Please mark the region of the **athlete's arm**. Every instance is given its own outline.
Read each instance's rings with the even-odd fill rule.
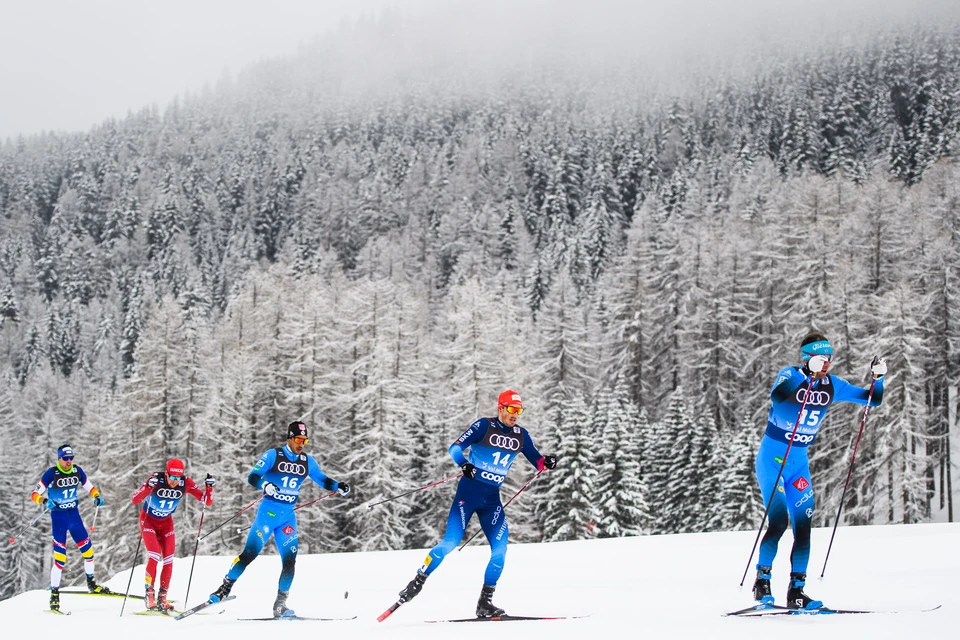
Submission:
[[[248,483],[256,489],[261,490],[264,482],[264,475],[273,465],[276,459],[276,449],[270,449],[263,454],[258,461],[248,476]]]
[[[834,402],[851,402],[859,404],[866,405],[869,394],[869,390],[858,387],[838,377],[831,375],[834,385]],[[884,385],[884,378],[882,377],[875,381],[870,406],[875,407],[880,405],[882,401]]]
[[[779,404],[792,398],[799,387],[807,380],[807,376],[800,370],[794,367],[787,367],[780,371],[770,393],[771,401],[775,404]]]
[[[317,484],[327,490],[330,491],[336,490],[338,483],[325,475],[314,458],[308,455],[308,476]]]
[[[488,420],[485,418],[481,418],[476,421],[449,446],[448,452],[459,468],[468,462],[463,450],[464,449],[481,440],[488,427]]]
[[[539,470],[543,469],[542,464],[544,458],[535,445],[532,438],[525,428],[521,428],[524,441],[524,445],[521,451],[531,464]]]
[[[31,500],[38,504],[43,504],[45,500],[42,495],[46,488],[53,480],[54,476],[54,472],[52,468],[50,468],[45,471],[31,495]]]

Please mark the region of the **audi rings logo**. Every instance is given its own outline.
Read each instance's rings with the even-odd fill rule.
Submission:
[[[279,472],[292,474],[300,476],[306,475],[306,467],[301,464],[283,461],[278,464],[277,468]]]
[[[481,471],[480,476],[481,478],[501,483],[504,481],[505,477],[501,475],[494,474],[487,471]]]
[[[155,491],[155,495],[160,498],[169,499],[179,499],[183,496],[183,492],[178,489],[160,488]]]
[[[62,488],[80,485],[79,477],[73,476],[58,478],[55,483],[55,487]]]
[[[802,404],[804,401],[804,397],[807,397],[806,404],[809,406],[826,406],[830,404],[830,394],[825,391],[810,391],[808,396],[805,389],[798,389],[796,396],[796,401]]]
[[[492,434],[489,441],[491,446],[511,451],[518,451],[520,448],[520,442],[518,439],[498,434]]]

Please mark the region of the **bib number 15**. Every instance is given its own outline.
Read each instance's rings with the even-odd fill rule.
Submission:
[[[800,423],[805,426],[814,427],[818,425],[822,417],[823,411],[822,409],[810,410],[804,409],[800,417]]]

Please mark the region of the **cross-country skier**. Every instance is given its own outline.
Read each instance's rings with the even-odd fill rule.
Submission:
[[[801,342],[801,366],[791,366],[780,370],[771,391],[772,404],[765,433],[756,456],[755,468],[762,499],[767,500],[773,489],[782,465],[783,472],[769,508],[769,524],[761,542],[753,593],[755,600],[765,603],[774,603],[770,585],[771,570],[777,551],[778,543],[788,524],[792,523],[794,541],[791,557],[791,571],[786,605],[793,609],[816,609],[824,606],[821,601],[812,599],[803,591],[810,552],[811,523],[815,508],[815,494],[809,470],[808,447],[813,443],[831,404],[835,402],[851,402],[866,405],[869,391],[828,373],[834,350],[821,333],[809,333]],[[871,406],[880,406],[883,394],[883,377],[887,370],[886,359],[880,358],[871,364],[871,371],[875,380]]]
[[[273,606],[274,618],[294,617],[296,613],[285,605],[294,576],[298,545],[298,533],[295,506],[304,482],[308,477],[320,486],[346,497],[351,487],[345,482],[337,482],[326,476],[312,456],[302,453],[308,441],[306,425],[301,422],[293,422],[288,425],[286,445],[264,452],[248,476],[248,483],[263,492],[263,498],[242,552],[233,562],[221,585],[209,598],[209,602],[216,603],[227,597],[233,585],[247,567],[259,554],[272,535],[282,561],[282,567],[276,601]]]
[[[205,482],[205,489],[201,489],[192,479],[184,474],[185,466],[182,460],[172,459],[167,462],[165,472],[154,472],[133,495],[131,500],[133,504],[144,503],[140,513],[139,524],[144,545],[148,553],[145,575],[145,605],[148,610],[166,611],[174,608],[167,602],[167,593],[172,575],[175,546],[175,539],[173,515],[183,497],[188,494],[209,506],[213,505],[212,493],[216,480],[208,473]],[[158,562],[162,563],[159,585],[159,592],[155,590]]]
[[[68,530],[84,559],[87,586],[90,593],[107,594],[112,593],[109,589],[96,583],[94,579],[94,550],[78,509],[79,498],[78,493],[81,488],[88,492],[97,507],[106,503],[98,488],[94,486],[80,466],[74,463],[74,452],[70,444],[63,444],[57,451],[57,464],[44,472],[30,498],[38,504],[45,505],[51,514],[53,546],[53,563],[50,576],[51,585],[50,610],[59,611],[59,589],[66,558],[66,537]],[[43,499],[43,491],[47,491],[47,498]]]
[[[524,408],[520,395],[512,390],[506,390],[498,396],[497,418],[480,418],[455,440],[448,450],[453,460],[463,470],[463,477],[459,481],[448,518],[444,537],[428,554],[413,580],[400,593],[398,602],[402,604],[414,598],[421,590],[428,576],[439,567],[445,556],[458,545],[473,514],[477,514],[482,529],[491,547],[491,556],[484,575],[484,580],[476,610],[477,617],[493,617],[505,615],[504,610],[492,604],[492,597],[504,565],[508,541],[508,526],[500,495],[500,488],[517,456],[522,453],[537,470],[554,469],[558,460],[554,455],[541,456],[527,430],[515,424]],[[469,457],[463,453],[466,448],[470,448]]]

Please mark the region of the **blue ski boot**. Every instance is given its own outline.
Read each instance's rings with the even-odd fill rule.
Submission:
[[[755,600],[763,604],[774,604],[774,597],[772,596],[770,580],[771,578],[771,567],[758,565],[757,568],[757,576],[753,588],[753,595]]]

